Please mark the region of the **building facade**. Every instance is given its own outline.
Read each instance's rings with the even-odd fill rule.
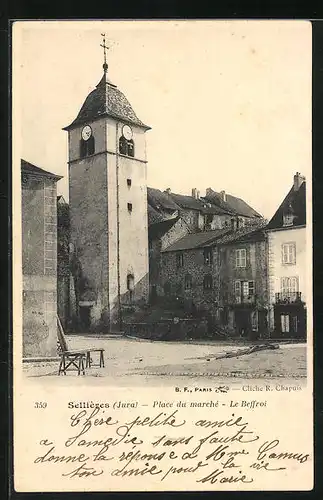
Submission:
[[[268,298],[267,275],[267,240],[265,230],[261,226],[259,229],[245,228],[235,233],[227,234],[219,240],[220,294],[219,300],[220,316],[220,323],[238,336],[250,338],[268,337]]]
[[[266,256],[267,248],[266,234],[263,229],[264,223],[258,228],[242,228],[238,230],[226,229],[197,233],[188,235],[166,248],[162,253],[162,271],[163,291],[165,295],[180,303],[193,313],[211,316],[216,324],[223,327],[232,335],[250,338],[266,337],[268,333],[267,310],[267,260]]]
[[[148,188],[149,251],[150,287],[153,297],[164,295],[164,285],[161,278],[162,254],[166,249],[185,236],[191,234],[210,232],[210,235],[206,235],[206,239],[212,236],[212,232],[224,229],[234,231],[257,224],[263,220],[262,216],[242,200],[231,195],[227,195],[224,191],[217,193],[210,188],[206,188],[206,195],[202,197],[197,189],[193,187],[191,196],[173,193],[170,188],[163,192],[157,189]],[[196,241],[189,237],[187,242]],[[205,236],[201,236],[202,240],[205,241]],[[187,289],[186,295],[190,295]]]
[[[150,128],[138,118],[125,96],[108,78],[108,66],[104,64],[104,74],[96,88],[89,94],[75,120],[64,129],[68,131],[69,169],[70,244],[73,281],[71,303],[75,303],[75,314],[74,321],[81,328],[87,330],[120,330],[122,322],[122,308],[128,304],[142,304],[148,301],[149,286],[147,196],[147,166],[145,133]]]
[[[292,187],[267,226],[268,240],[268,274],[270,315],[269,316],[271,335],[282,338],[306,338],[306,267],[308,247],[306,240],[306,182],[304,177],[296,172]]]
[[[61,177],[38,167],[21,159],[22,205],[22,260],[23,282],[23,357],[36,357],[56,356],[57,340],[57,182]]]

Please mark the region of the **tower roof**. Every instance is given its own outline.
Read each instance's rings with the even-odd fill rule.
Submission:
[[[81,108],[81,109],[76,118],[70,125],[66,126],[63,130],[68,130],[87,122],[106,116],[108,116],[119,119],[125,122],[136,125],[147,130],[151,128],[143,123],[137,116],[128,100],[122,92],[107,78],[107,66],[105,63],[104,68],[104,73],[100,81],[94,90],[88,95]]]

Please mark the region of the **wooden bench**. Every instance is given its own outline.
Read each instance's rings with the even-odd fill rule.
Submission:
[[[60,360],[58,375],[62,374],[66,375],[67,369],[73,370],[77,370],[79,375],[85,375],[85,368],[91,368],[91,366],[95,366],[104,367],[104,348],[92,348],[77,350],[69,350],[65,336],[64,331],[59,318],[57,314],[58,336],[58,345]],[[94,363],[91,357],[91,353],[99,353],[98,363]]]

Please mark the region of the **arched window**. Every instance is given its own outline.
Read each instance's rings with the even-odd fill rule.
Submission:
[[[80,142],[80,156],[81,158],[92,155],[95,153],[95,141],[94,136],[92,136],[87,140],[86,141],[82,138]]]
[[[205,275],[204,277],[203,284],[203,288],[206,290],[212,289],[213,283],[212,276],[210,275]]]
[[[134,153],[135,149],[134,147],[134,143],[133,139],[127,140],[125,137],[121,136],[119,140],[119,153],[127,156],[134,157]]]

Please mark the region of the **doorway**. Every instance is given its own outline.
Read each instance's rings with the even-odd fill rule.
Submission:
[[[81,328],[88,331],[91,325],[91,307],[89,306],[80,306],[80,318]]]
[[[237,309],[235,312],[235,322],[236,330],[239,336],[243,337],[247,337],[250,335],[251,331],[251,322],[250,311],[248,310],[241,310]]]

